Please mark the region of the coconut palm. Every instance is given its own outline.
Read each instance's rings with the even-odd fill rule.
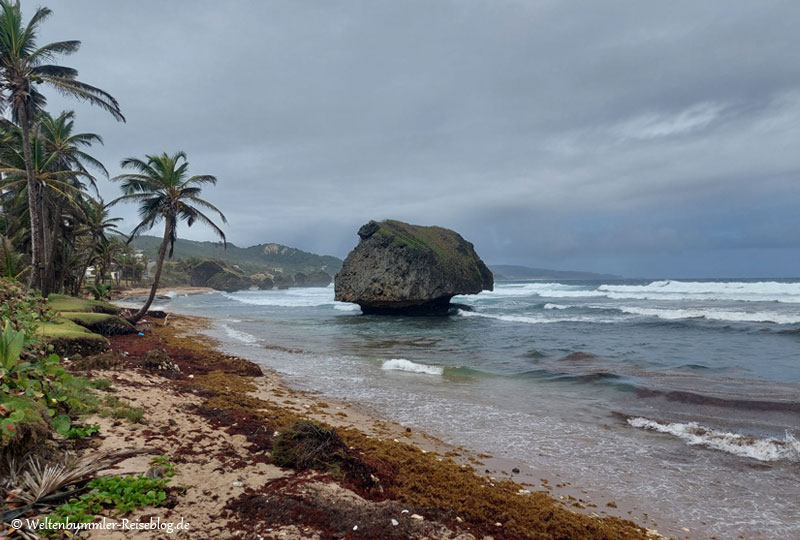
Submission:
[[[37,113],[46,103],[46,97],[36,88],[42,84],[52,87],[60,93],[83,100],[107,110],[118,120],[125,121],[117,101],[105,91],[77,80],[78,70],[49,63],[58,55],[70,55],[78,50],[81,42],[75,40],[54,42],[41,46],[37,46],[37,33],[39,26],[52,12],[47,8],[38,8],[28,23],[24,24],[19,1],[0,0],[0,103],[11,110],[12,119],[19,125],[22,133],[25,167],[28,186],[28,199],[31,227],[31,250],[32,260],[30,281],[31,287],[40,287],[44,268],[42,255],[43,241],[41,206],[42,190],[35,177],[31,149],[31,124]]]
[[[179,220],[183,220],[190,226],[197,222],[207,225],[219,236],[226,246],[225,234],[201,209],[214,211],[224,223],[228,222],[220,210],[210,203],[200,198],[201,186],[206,184],[215,185],[217,180],[212,175],[199,175],[188,177],[188,161],[185,152],[181,151],[174,154],[147,155],[145,160],[134,158],[125,159],[121,163],[122,169],[131,169],[137,172],[121,174],[111,180],[122,181],[121,187],[124,195],[113,201],[111,205],[121,201],[130,201],[138,203],[141,221],[132,231],[129,241],[142,233],[151,229],[161,221],[165,222],[163,238],[159,250],[154,279],[147,302],[129,321],[135,323],[146,313],[153,301],[157,290],[165,257],[169,246],[168,258],[172,257],[177,236],[177,225]]]
[[[109,208],[112,204],[105,204],[102,198],[96,200],[88,198],[83,207],[85,220],[76,232],[89,238],[85,258],[82,265],[82,270],[77,277],[76,295],[80,290],[88,267],[102,259],[110,240],[109,234],[122,234],[117,227],[117,223],[121,222],[122,218],[110,216]]]
[[[95,169],[108,178],[108,173],[103,164],[84,150],[95,143],[103,144],[102,137],[93,133],[75,133],[74,124],[75,111],[65,111],[55,118],[43,110],[37,117],[36,130],[49,154],[53,155],[53,164],[56,169],[77,171],[73,184],[79,186],[79,178],[87,181],[97,191],[95,179],[89,171],[89,167]],[[43,206],[43,227],[44,250],[42,255],[47,269],[41,279],[43,296],[55,288],[56,267],[55,262],[59,245],[56,239],[62,232],[64,221],[64,208],[72,202],[60,196],[50,197],[49,204]],[[81,211],[81,204],[76,210]]]
[[[55,237],[46,232],[50,223],[61,224],[60,219],[65,207],[69,207],[78,214],[82,213],[79,204],[86,186],[79,180],[89,174],[78,170],[59,168],[59,155],[51,150],[41,137],[34,137],[27,148],[28,152],[24,151],[21,130],[15,129],[11,136],[0,143],[0,188],[8,192],[15,192],[27,199],[27,207],[28,221],[31,225],[31,233],[28,239],[32,246],[38,240],[32,225],[38,216],[39,231],[38,235],[40,264],[51,264],[54,250],[45,248],[45,243],[55,248]],[[44,295],[49,292],[45,278],[46,270],[41,270],[38,280],[38,286]],[[38,191],[37,202],[33,208],[30,204],[30,193],[33,188]],[[28,180],[27,167],[30,165],[34,181],[33,186]]]

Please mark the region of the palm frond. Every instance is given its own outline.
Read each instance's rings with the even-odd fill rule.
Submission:
[[[67,77],[56,76],[41,74],[41,78],[52,86],[63,95],[80,99],[86,101],[107,111],[116,119],[125,123],[125,118],[120,111],[119,102],[108,93],[98,88]]]
[[[56,42],[45,45],[34,51],[28,56],[28,61],[35,65],[42,61],[48,61],[53,59],[59,54],[68,55],[73,54],[79,50],[81,42],[77,40],[69,40],[65,41]]]

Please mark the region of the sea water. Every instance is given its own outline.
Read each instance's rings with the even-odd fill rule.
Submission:
[[[382,415],[456,443],[552,474],[556,479],[611,498],[632,501],[655,522],[669,523],[666,532],[685,535],[675,524],[690,528],[693,537],[800,539],[800,280],[761,280],[502,282],[493,291],[453,299],[471,307],[443,318],[363,316],[357,306],[333,301],[333,287],[209,294],[174,298],[169,307],[177,312],[214,317],[217,322],[213,332],[230,350],[284,374],[292,383],[330,397],[351,399]]]

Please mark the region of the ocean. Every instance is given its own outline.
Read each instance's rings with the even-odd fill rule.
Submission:
[[[209,294],[173,298],[170,310],[215,318],[213,336],[223,341],[227,350],[284,374],[290,383],[335,399],[350,399],[376,414],[433,434],[446,441],[516,463],[524,471],[543,472],[554,483],[568,483],[600,501],[617,501],[635,510],[631,517],[646,515],[663,532],[700,537],[800,539],[800,280],[765,279],[757,280],[642,280],[497,283],[494,291],[452,299],[471,308],[440,318],[364,316],[355,305],[334,302],[333,287]]]

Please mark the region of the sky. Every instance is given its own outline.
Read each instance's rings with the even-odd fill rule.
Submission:
[[[275,242],[342,258],[357,244],[357,228],[371,219],[393,219],[452,228],[474,243],[478,254],[490,264],[520,264],[548,268],[615,273],[629,277],[800,277],[800,61],[800,3],[793,1],[523,1],[515,0],[169,1],[42,0],[54,13],[42,26],[39,43],[80,38],[82,50],[58,62],[78,69],[82,80],[106,90],[118,99],[127,123],[118,123],[102,110],[46,92],[50,112],[75,109],[78,130],[102,134],[106,145],[91,150],[116,176],[121,158],[185,150],[193,174],[215,174],[220,182],[203,193],[227,215],[227,239],[239,246]],[[197,225],[179,230],[179,237],[212,241],[212,232]],[[118,206],[126,231],[135,225],[136,207]],[[107,201],[119,195],[119,185],[102,179],[100,190]],[[26,18],[40,4],[22,0]]]

